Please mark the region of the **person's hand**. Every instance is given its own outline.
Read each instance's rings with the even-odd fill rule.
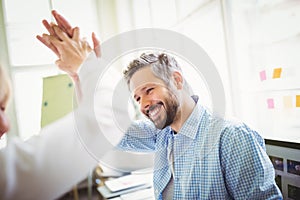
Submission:
[[[58,11],[53,10],[52,13],[56,21],[59,28],[64,32],[71,38],[72,38],[74,33],[74,29],[66,19],[57,12]],[[97,57],[100,57],[101,55],[100,42],[97,38],[94,32],[92,34],[93,47],[95,47],[93,49]],[[59,57],[60,57],[59,53],[55,46],[47,41],[41,36],[38,35],[35,37],[50,49]],[[59,38],[55,32],[53,27],[54,27],[55,24],[54,23],[50,23],[46,20],[43,20],[42,22],[46,29],[48,30],[49,34],[58,38]]]
[[[54,52],[59,58],[56,62],[59,68],[67,72],[73,80],[76,86],[76,90],[78,95],[78,99],[81,99],[82,94],[79,77],[77,73],[78,69],[80,65],[84,60],[87,56],[88,52],[92,50],[88,43],[84,39],[80,39],[80,32],[79,28],[73,28],[68,21],[54,10],[53,9],[52,14],[58,24],[50,23],[46,20],[41,21],[45,27],[50,35],[44,34],[42,36],[36,35],[37,39]],[[96,37],[95,33],[92,33],[93,49],[97,57],[101,56],[100,42]]]
[[[89,45],[84,39],[80,39],[80,30],[77,26],[73,30],[72,36],[71,38],[62,30],[56,25],[52,25],[53,34],[42,34],[42,38],[46,45],[54,47],[57,54],[60,58],[56,61],[56,65],[62,70],[66,72],[71,76],[77,75],[77,71],[80,66],[87,57],[89,53],[93,50]]]

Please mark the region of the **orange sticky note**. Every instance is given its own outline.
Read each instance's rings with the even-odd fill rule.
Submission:
[[[292,100],[292,96],[283,96],[283,104],[285,108],[292,108],[293,106]]]
[[[300,107],[300,95],[296,95],[296,107]]]
[[[278,78],[282,77],[281,76],[282,68],[275,68],[273,71],[273,79]]]

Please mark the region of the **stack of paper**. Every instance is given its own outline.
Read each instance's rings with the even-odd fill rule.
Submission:
[[[130,174],[132,175],[127,175],[113,180],[107,181],[105,183],[106,186],[110,191],[115,192],[120,191],[125,189],[129,189],[137,187],[144,185],[151,185],[152,181],[152,174]]]
[[[130,193],[122,195],[119,197],[123,200],[153,200],[155,199],[154,194],[154,192],[153,188],[147,188],[149,189],[145,189]]]
[[[153,199],[154,195],[154,194],[152,190],[152,179],[153,175],[152,173],[148,173],[146,174],[134,174],[128,175],[118,178],[111,180],[106,181],[104,186],[98,187],[97,189],[101,194],[104,198],[108,198],[117,197],[121,198],[122,200],[133,199],[137,200],[140,199]]]

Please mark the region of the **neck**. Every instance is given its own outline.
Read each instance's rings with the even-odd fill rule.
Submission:
[[[192,98],[188,95],[184,95],[182,100],[182,104],[180,106],[175,119],[173,123],[171,124],[171,128],[178,133],[185,122],[188,118],[192,112],[196,104]]]

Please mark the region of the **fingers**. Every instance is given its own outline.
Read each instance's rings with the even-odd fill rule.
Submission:
[[[94,48],[94,51],[96,55],[98,58],[101,57],[101,51],[100,40],[97,38],[95,33],[93,31],[92,35],[92,39]]]
[[[51,35],[43,34],[42,37],[42,39],[48,44],[45,46],[49,45],[47,46],[52,46],[57,49],[58,55],[61,55],[59,49],[60,45],[61,47],[62,42],[63,41],[61,41],[56,37]]]
[[[42,22],[45,28],[46,28],[50,35],[55,35],[55,33],[52,27],[48,22],[47,20],[43,20]]]
[[[86,51],[91,52],[92,50],[92,49],[89,44],[86,40],[86,38],[83,38],[81,44],[83,49],[88,50]]]
[[[72,39],[76,40],[74,41],[79,41],[80,39],[80,31],[79,27],[75,27],[73,30],[73,35]]]
[[[48,31],[50,35],[44,34],[41,36],[37,35],[36,38],[46,46],[50,49],[59,57],[61,56],[57,47],[60,45],[60,41],[64,41],[69,40],[69,38],[66,33],[63,32],[58,26],[53,23],[50,23],[49,25],[48,21],[44,20],[42,22]]]
[[[55,23],[51,22],[49,25],[49,22],[47,20],[43,20],[42,22],[45,28],[46,28],[50,35],[52,35],[58,38],[59,40],[59,38],[55,32],[53,27],[55,26]]]
[[[69,22],[55,10],[52,10],[52,14],[56,21],[59,27],[62,30],[67,33],[69,37],[73,37],[73,29]]]
[[[56,47],[49,41],[42,37],[38,35],[35,37],[46,46],[50,49],[59,57],[60,55]]]
[[[73,35],[73,29],[72,27],[66,19],[59,14],[58,15],[57,11],[53,10],[52,13],[56,21],[59,28],[64,32],[66,32],[69,37],[72,37]],[[55,32],[53,27],[56,25],[52,22],[50,24],[47,20],[43,20],[42,22],[45,28],[46,28],[50,35],[56,36],[58,37]]]
[[[56,25],[53,25],[53,29],[58,38],[59,39],[63,41],[68,41],[70,39],[69,36]]]

